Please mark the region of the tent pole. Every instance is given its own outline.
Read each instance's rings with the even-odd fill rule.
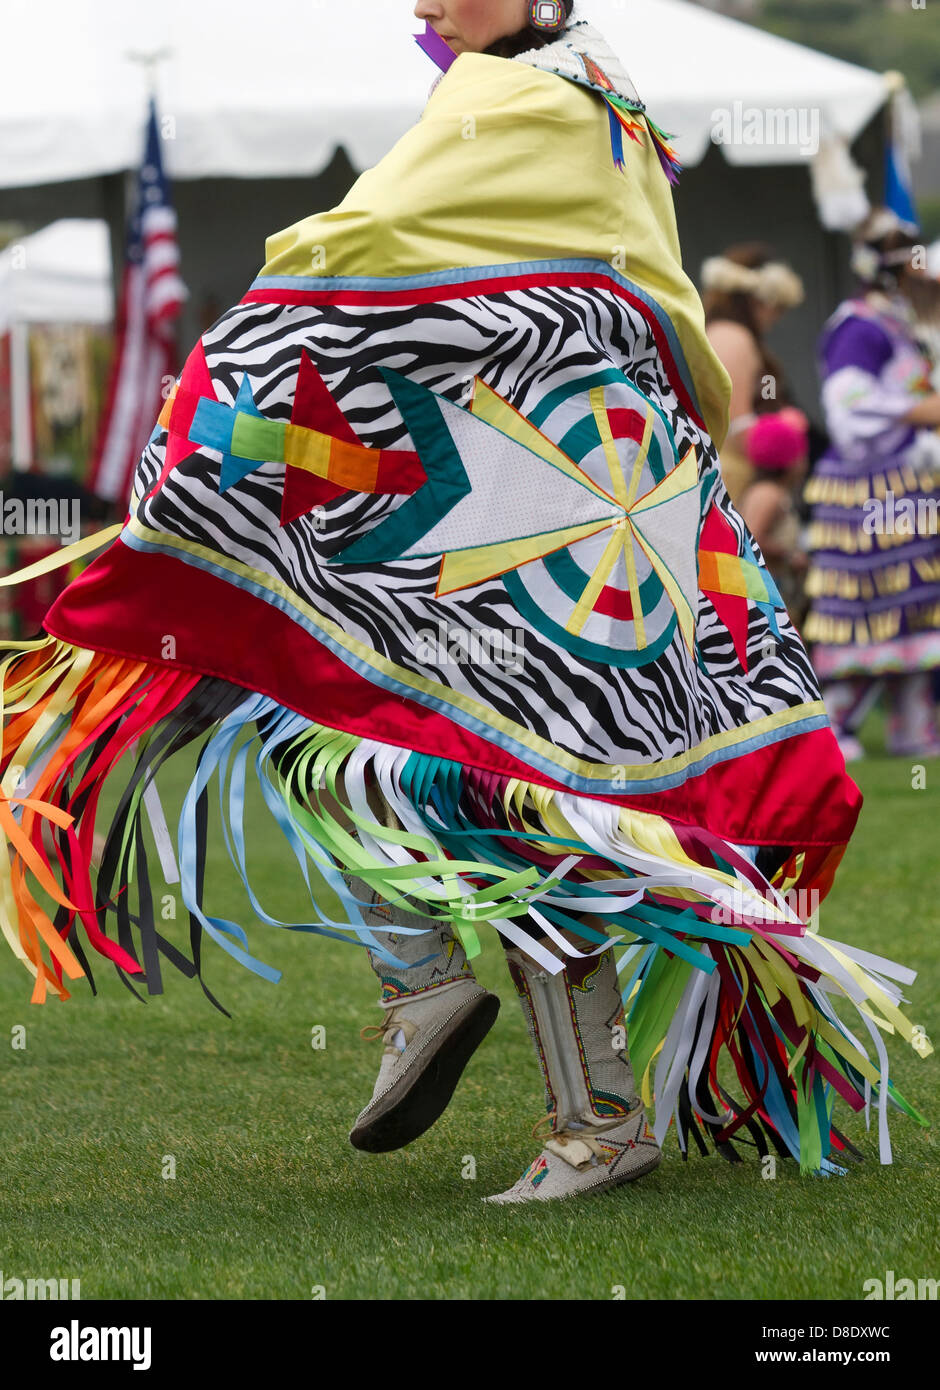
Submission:
[[[156,71],[159,63],[172,57],[174,53],[173,48],[164,48],[148,51],[128,51],[125,55],[127,60],[140,65],[145,77],[148,99],[156,99],[157,93]]]
[[[27,323],[16,320],[11,324],[10,333],[11,400],[12,434],[12,463],[14,470],[22,472],[29,471],[33,461],[32,416],[29,351],[29,327]]]

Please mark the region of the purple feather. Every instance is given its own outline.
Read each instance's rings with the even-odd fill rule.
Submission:
[[[417,44],[445,74],[456,59],[457,55],[450,47],[443,38],[434,31],[429,22],[426,22],[426,29],[424,35],[414,35]]]

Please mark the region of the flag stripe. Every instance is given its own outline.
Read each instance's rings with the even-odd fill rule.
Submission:
[[[177,220],[163,166],[155,105],[151,103],[143,161],[138,173],[135,206],[128,223],[115,355],[89,481],[92,491],[109,501],[127,503],[134,469],[162,407],[164,378],[173,375],[173,326],[186,299],[186,289],[179,272],[180,256],[176,234]]]

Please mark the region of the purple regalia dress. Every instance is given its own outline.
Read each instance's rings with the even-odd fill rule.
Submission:
[[[806,492],[813,509],[810,542],[813,561],[806,584],[813,603],[805,631],[819,676],[830,683],[861,676],[908,675],[940,666],[940,542],[937,519],[940,485],[940,431],[908,426],[904,419],[919,398],[931,394],[930,364],[916,340],[905,300],[875,294],[843,303],[827,323],[820,342],[823,403],[832,445],[818,464]]]

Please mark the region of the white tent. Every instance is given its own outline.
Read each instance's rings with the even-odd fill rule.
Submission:
[[[62,219],[0,252],[0,334],[10,333],[11,404],[13,433],[12,457],[15,468],[28,468],[32,454],[28,333],[30,324],[109,324],[113,317],[112,269],[108,226],[103,220]]]
[[[128,55],[165,54],[154,70],[166,141],[166,167],[176,179],[318,175],[341,145],[357,168],[372,166],[420,114],[435,70],[408,35],[424,28],[413,17],[411,0],[266,0],[261,7],[232,0],[160,0],[159,5],[115,0],[44,0],[10,7],[4,17],[3,42],[8,61],[0,91],[0,187],[17,187],[92,177],[135,167],[139,160],[148,83],[143,64]],[[716,133],[730,162],[740,164],[797,163],[812,155],[814,138],[854,138],[888,100],[890,85],[884,76],[819,54],[680,0],[578,0],[578,14],[596,23],[623,59],[654,120],[676,135],[677,150],[687,166],[700,163]]]
[[[79,324],[109,324],[113,317],[112,271],[109,234],[106,222],[92,219],[61,219],[0,252],[0,333],[8,332],[13,324],[48,323]]]

